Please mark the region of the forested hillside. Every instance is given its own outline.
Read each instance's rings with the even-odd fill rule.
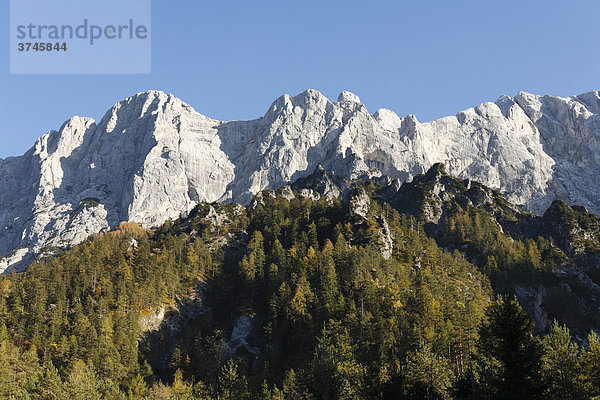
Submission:
[[[332,185],[308,183],[302,195],[287,188],[260,193],[252,206],[201,204],[186,217],[150,231],[128,223],[107,234],[95,236],[62,254],[34,262],[25,273],[0,276],[0,398],[37,399],[304,399],[586,399],[600,396],[600,339],[590,330],[599,324],[588,319],[594,299],[582,305],[580,315],[569,312],[592,285],[576,287],[577,276],[559,272],[567,268],[584,270],[590,281],[594,276],[598,225],[596,216],[556,203],[543,218],[521,212],[496,193],[475,183],[456,180],[434,165],[433,170],[396,190],[377,181],[354,181],[337,188],[340,197],[317,192]],[[544,308],[549,323],[534,334],[534,323],[515,298],[541,284],[558,304]],[[561,297],[566,283],[571,285],[571,297]],[[578,335],[573,340],[569,327]]]

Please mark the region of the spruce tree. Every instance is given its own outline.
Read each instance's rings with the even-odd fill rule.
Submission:
[[[484,322],[480,323],[478,347],[480,358],[480,379],[484,393],[491,399],[502,399],[529,400],[541,398],[542,388],[541,371],[543,347],[539,338],[534,335],[534,324],[523,310],[515,297],[500,296],[487,308]]]

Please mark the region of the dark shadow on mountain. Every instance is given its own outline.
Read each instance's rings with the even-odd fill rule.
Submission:
[[[183,331],[199,317],[207,311],[204,297],[205,283],[199,283],[197,287],[185,297],[178,299],[175,305],[164,311],[164,317],[161,319],[154,316],[154,319],[158,320],[159,325],[155,326],[156,320],[150,330],[144,333],[140,339],[140,353],[153,355],[147,359],[155,374],[160,377],[165,378],[169,376],[169,363]]]

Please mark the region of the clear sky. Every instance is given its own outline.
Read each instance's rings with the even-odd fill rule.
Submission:
[[[9,75],[9,33],[0,44],[2,60],[0,75],[2,128],[0,132],[0,157],[23,154],[44,132],[57,128],[72,115],[89,116],[99,120],[114,103],[140,91],[156,89],[172,93],[193,106],[198,112],[216,119],[251,119],[262,116],[272,102],[283,93],[294,95],[308,88],[318,89],[333,101],[343,89],[356,93],[371,112],[387,107],[401,116],[414,113],[421,122],[452,114],[485,101],[493,101],[503,94],[514,95],[519,91],[566,96],[600,88],[599,0],[405,1],[306,0],[302,1],[152,0],[152,75]],[[9,25],[9,1],[3,1],[0,10],[3,24]]]

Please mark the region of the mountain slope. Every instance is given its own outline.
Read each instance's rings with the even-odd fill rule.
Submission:
[[[597,192],[600,176],[600,94],[596,91],[569,98],[544,97],[521,93],[513,99],[504,96],[495,103],[487,103],[429,123],[419,123],[413,115],[402,118],[384,108],[371,115],[356,95],[344,91],[334,103],[315,90],[308,90],[294,97],[284,95],[275,101],[264,116],[256,120],[223,122],[205,117],[174,96],[156,91],[141,93],[114,105],[97,125],[92,119],[73,117],[58,130],[47,133],[24,155],[0,160],[0,256],[0,271],[10,268],[23,269],[35,255],[81,242],[89,234],[105,230],[121,221],[135,221],[147,226],[155,226],[190,210],[201,201],[236,201],[246,205],[254,194],[267,187],[275,188],[309,176],[319,164],[326,171],[346,178],[386,176],[405,182],[437,162],[446,163],[449,174],[472,179],[499,190],[511,201],[540,214],[557,198],[583,205],[593,212],[600,211],[600,197]]]
[[[487,186],[449,176],[439,163],[401,187],[385,179],[347,180],[321,169],[290,187],[262,190],[248,208],[237,204],[200,204],[184,217],[149,230],[127,222],[107,234],[95,235],[74,248],[31,265],[25,273],[0,276],[0,381],[0,398],[77,394],[71,398],[139,399],[158,398],[313,399],[322,398],[383,399],[457,398],[484,397],[499,385],[487,377],[501,345],[513,361],[544,364],[541,384],[549,399],[560,381],[567,398],[592,398],[600,392],[596,372],[600,351],[597,335],[591,332],[584,347],[579,345],[590,329],[598,331],[598,263],[586,265],[600,252],[600,218],[557,200],[542,217],[522,211]],[[492,288],[496,294],[513,291],[534,319],[542,339],[533,334],[533,324],[510,295],[494,302]],[[517,312],[499,312],[498,305],[509,300]],[[536,354],[520,350],[532,342],[543,345]],[[558,365],[571,367],[568,377]],[[563,325],[548,326],[554,317]],[[572,396],[574,388],[585,395]]]
[[[395,253],[396,249],[384,216],[372,218],[366,217],[376,209],[383,215],[389,215],[390,206],[407,218],[413,218],[412,226],[421,226],[426,234],[448,253],[461,252],[463,257],[488,276],[496,293],[514,293],[535,322],[537,333],[546,333],[550,330],[553,319],[566,324],[581,340],[591,330],[597,330],[600,324],[597,311],[600,307],[600,218],[580,206],[570,206],[558,199],[540,216],[523,210],[508,201],[499,192],[472,180],[456,178],[448,174],[442,164],[435,164],[427,172],[400,186],[386,178],[348,181],[319,169],[307,179],[301,180],[291,187],[303,196],[315,199],[341,197],[348,206],[350,214],[361,220],[365,220],[372,231],[380,233],[369,236],[371,243],[377,244],[383,258]],[[430,261],[432,257],[413,254],[412,261],[417,267],[425,258]],[[287,198],[293,197],[285,186],[276,193]]]
[[[538,332],[548,332],[554,319],[566,324],[582,339],[590,329],[596,329],[600,324],[597,311],[600,306],[600,218],[580,206],[569,207],[564,201],[556,200],[542,216],[523,211],[509,202],[498,192],[476,182],[458,179],[448,175],[441,164],[435,164],[425,175],[420,175],[397,190],[382,189],[384,199],[390,202],[397,211],[415,217],[424,224],[425,229],[444,249],[461,251],[467,259],[488,275],[495,291],[501,293],[510,292],[516,294],[520,302],[535,321]]]

